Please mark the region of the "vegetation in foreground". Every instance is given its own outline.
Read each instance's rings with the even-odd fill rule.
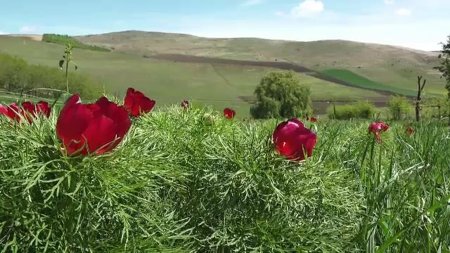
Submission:
[[[450,137],[447,127],[437,122],[429,122],[413,125],[414,133],[406,132],[403,124],[394,124],[376,140],[368,131],[369,121],[326,121],[306,124],[316,132],[318,141],[312,157],[303,162],[288,161],[274,152],[271,136],[276,125],[275,121],[242,122],[230,120],[207,108],[183,108],[175,105],[134,119],[130,131],[121,144],[112,152],[97,156],[69,157],[63,154],[62,145],[56,135],[57,112],[52,114],[49,119],[40,117],[32,122],[14,123],[0,116],[0,246],[7,252],[208,252],[450,252],[450,192],[448,151],[450,147]]]

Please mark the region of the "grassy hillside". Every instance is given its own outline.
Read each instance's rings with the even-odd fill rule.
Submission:
[[[131,31],[78,37],[81,42],[112,48],[117,51],[134,53],[138,55],[149,54],[180,54],[237,59],[269,61],[286,61],[296,63],[320,71],[331,69],[345,69],[372,81],[376,84],[384,85],[398,90],[413,91],[416,87],[416,75],[423,75],[428,81],[427,93],[438,94],[444,94],[444,83],[439,77],[439,73],[432,68],[438,64],[437,53],[413,50],[390,46],[346,41],[326,41],[304,42],[278,41],[249,38],[225,39],[209,39],[187,35]]]
[[[237,66],[219,64],[185,63],[144,58],[140,56],[121,52],[100,52],[88,50],[75,49],[73,55],[81,73],[90,74],[104,89],[108,93],[122,96],[128,86],[132,86],[143,91],[156,100],[158,105],[177,103],[183,99],[189,99],[197,103],[202,103],[212,105],[219,109],[228,106],[236,108],[239,115],[248,115],[250,105],[239,97],[252,95],[255,87],[263,75],[274,70],[269,68]],[[0,35],[0,52],[22,57],[30,63],[58,67],[58,62],[64,50],[62,45],[33,41],[22,38],[14,38]],[[383,99],[380,94],[356,88],[347,87],[324,81],[309,76],[298,74],[303,83],[307,84],[311,87],[314,99],[326,100],[331,98],[336,99],[355,99],[360,98]]]

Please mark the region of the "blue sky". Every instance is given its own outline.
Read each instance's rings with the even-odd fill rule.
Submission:
[[[94,34],[125,30],[139,30],[184,33],[208,37],[254,37],[305,41],[331,39],[341,39],[395,45],[425,50],[437,50],[441,47],[439,43],[445,41],[450,32],[450,0],[179,0],[78,0],[74,1],[54,0],[0,0],[0,33],[57,33],[73,35]]]

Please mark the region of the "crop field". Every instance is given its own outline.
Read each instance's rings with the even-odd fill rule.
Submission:
[[[120,145],[106,154],[94,156],[67,156],[56,134],[56,121],[60,112],[55,108],[49,119],[40,117],[31,124],[27,122],[14,123],[5,117],[0,118],[0,244],[5,252],[450,252],[450,161],[448,154],[450,139],[448,127],[436,121],[413,124],[414,133],[407,135],[405,124],[393,121],[390,128],[382,134],[379,142],[368,131],[369,121],[320,121],[316,123],[303,122],[317,134],[317,144],[311,157],[301,162],[287,160],[275,151],[270,137],[279,121],[242,121],[225,119],[220,112],[195,105],[187,110],[175,105],[161,108],[144,116],[133,119],[131,128]]]

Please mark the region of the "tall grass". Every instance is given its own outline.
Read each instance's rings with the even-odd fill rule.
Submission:
[[[95,157],[65,157],[61,151],[61,145],[55,136],[56,115],[49,120],[39,119],[32,124],[14,124],[0,117],[0,245],[4,252],[450,252],[450,198],[449,167],[450,134],[447,128],[437,123],[425,123],[414,126],[416,132],[412,137],[406,136],[402,125],[395,125],[382,136],[382,143],[378,145],[367,131],[368,121],[322,122],[313,127],[318,133],[318,143],[312,158],[300,163],[287,161],[273,151],[270,136],[277,122],[271,121],[242,122],[226,120],[219,114],[207,108],[194,108],[187,111],[172,106],[134,120],[132,128],[123,143],[113,153]]]

